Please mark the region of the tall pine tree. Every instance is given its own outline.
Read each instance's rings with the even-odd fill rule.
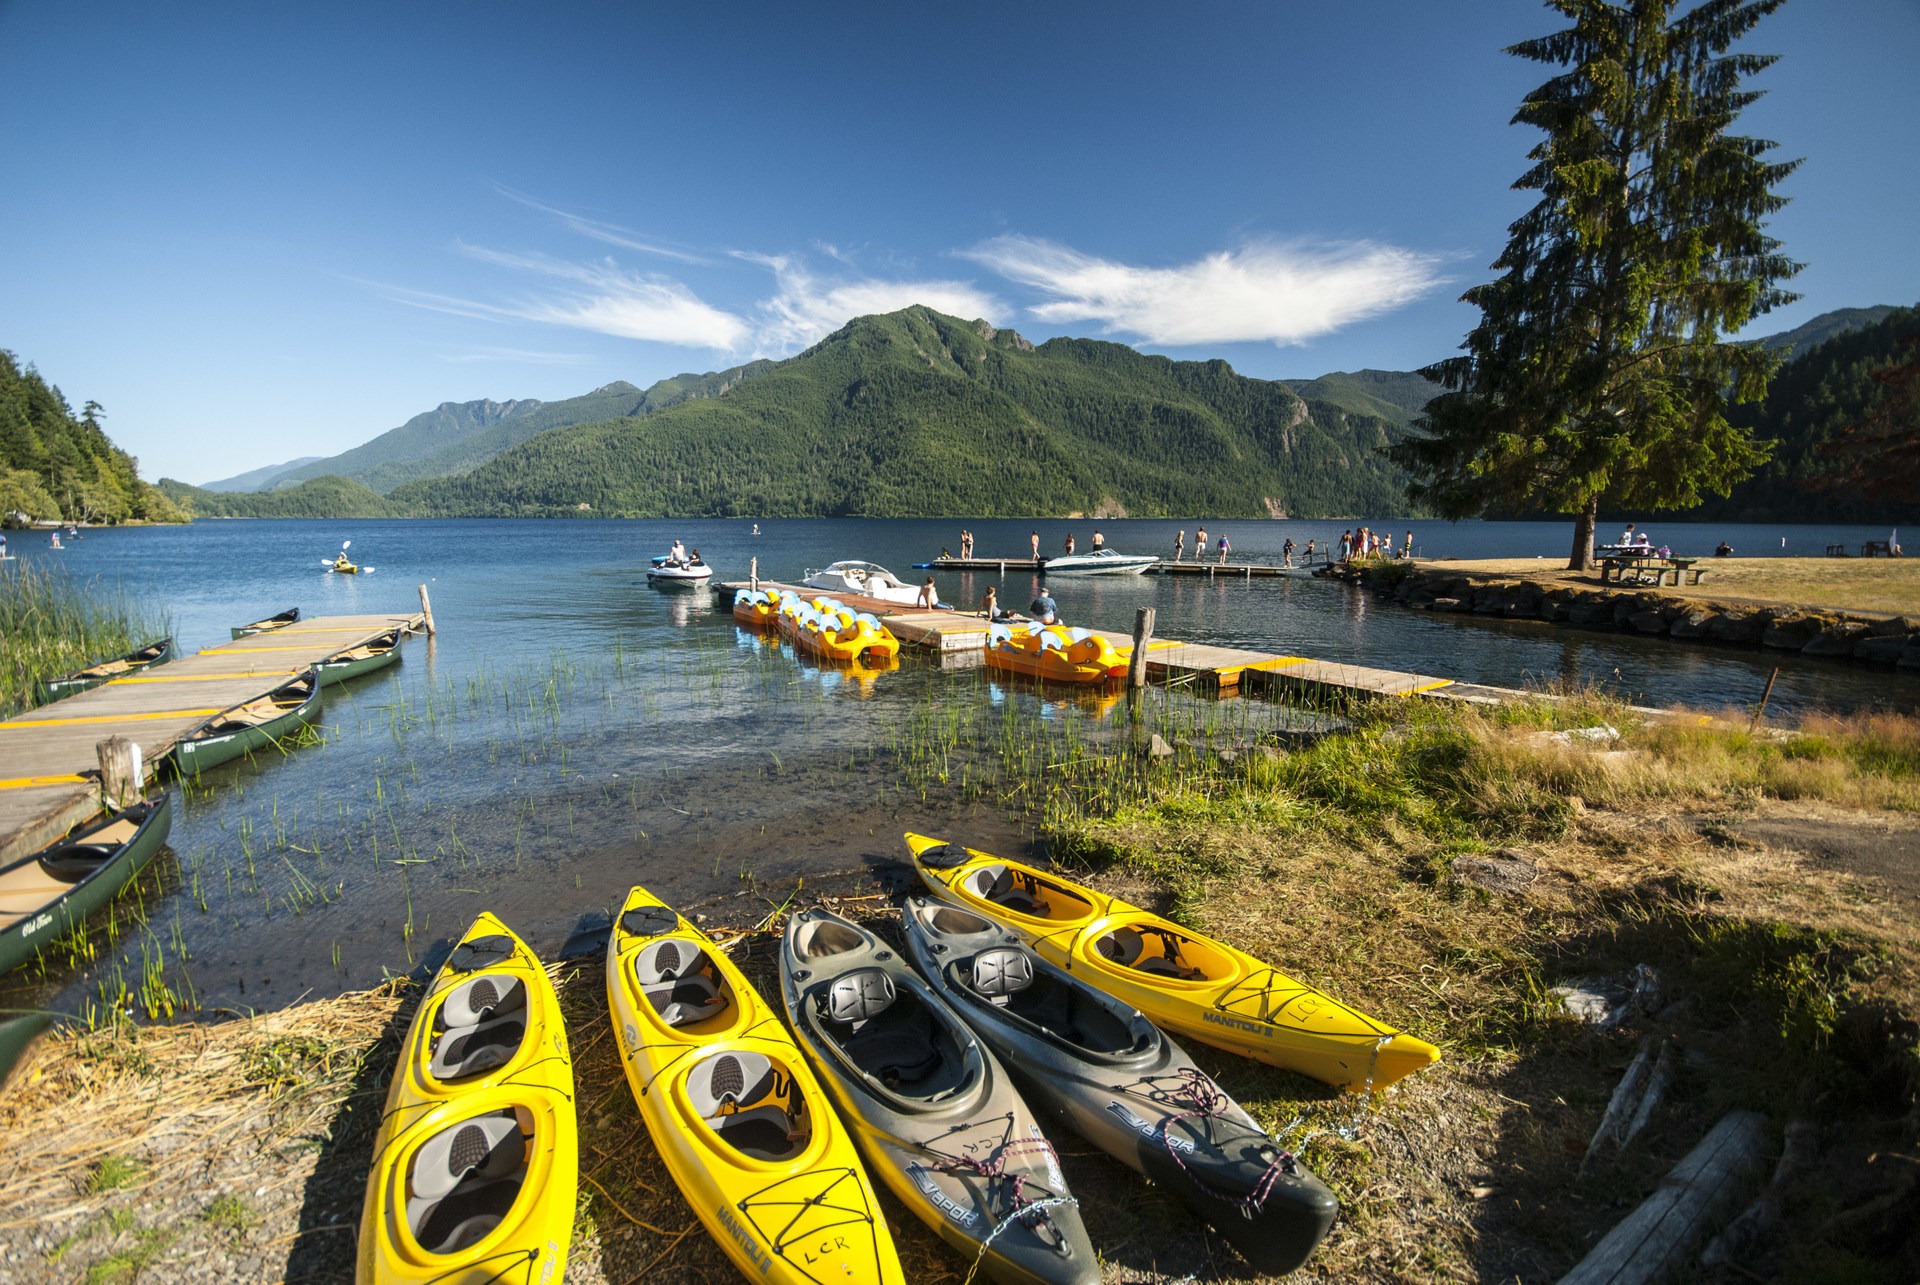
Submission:
[[[1566,68],[1526,98],[1514,119],[1546,132],[1515,188],[1540,192],[1540,201],[1509,228],[1510,240],[1494,267],[1505,275],[1462,296],[1483,313],[1456,356],[1422,372],[1448,389],[1428,404],[1412,435],[1388,453],[1411,472],[1410,496],[1448,518],[1537,509],[1575,515],[1571,568],[1590,567],[1598,508],[1686,508],[1707,492],[1721,495],[1766,459],[1766,447],[1725,420],[1726,405],[1762,396],[1775,361],[1757,348],[1724,342],[1751,319],[1796,297],[1777,286],[1800,269],[1763,230],[1763,220],[1786,202],[1773,190],[1799,163],[1767,161],[1774,144],[1729,133],[1740,112],[1761,95],[1741,85],[1777,59],[1727,51],[1785,0],[1706,0],[1676,16],[1679,0],[1549,0],[1574,26],[1507,50],[1522,58]]]

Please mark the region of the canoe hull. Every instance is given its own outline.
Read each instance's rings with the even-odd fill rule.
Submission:
[[[300,609],[296,607],[275,615],[246,625],[230,628],[231,637],[236,640],[256,634],[280,629],[297,622],[300,616]]]
[[[333,685],[383,669],[398,662],[401,655],[400,646],[401,634],[399,630],[393,630],[365,644],[317,662],[313,668],[318,674],[322,685]]]
[[[285,712],[265,722],[229,728],[223,722],[232,711],[225,711],[180,739],[174,747],[173,754],[177,770],[184,775],[196,774],[271,745],[309,725],[320,712],[322,686],[317,675],[310,669],[306,674],[276,689],[275,697],[286,692],[288,701],[304,690],[303,698],[287,707]]]
[[[112,661],[105,661],[60,678],[35,682],[35,702],[43,704],[95,688],[113,680],[164,664],[173,658],[173,640],[169,638],[145,646]]]
[[[628,1081],[645,1125],[676,1183],[717,1244],[749,1279],[799,1284],[824,1280],[903,1285],[904,1276],[874,1190],[850,1136],[781,1020],[728,958],[698,929],[643,888],[634,887],[615,922],[607,954],[606,981],[615,1035]],[[790,1155],[749,1154],[725,1141],[726,1114],[709,1115],[697,1097],[730,1057],[735,1068],[765,1060],[775,1086],[786,1077],[786,1120],[803,1122],[807,1141]],[[676,1004],[673,997],[698,989],[699,1004]],[[733,1115],[755,1104],[736,1100]],[[663,971],[658,962],[665,953],[673,958]]]
[[[60,860],[64,850],[87,844],[89,838],[126,820],[134,822],[135,832],[56,901],[42,906],[0,931],[0,974],[27,962],[97,910],[103,908],[159,852],[170,830],[172,806],[170,794],[162,792],[133,806],[73,831],[58,843],[9,867],[7,873],[39,867],[71,865]]]
[[[923,883],[933,895],[1006,925],[1025,939],[1041,957],[1135,1007],[1171,1033],[1355,1091],[1380,1090],[1439,1059],[1439,1049],[1372,1018],[1234,948],[1056,874],[911,833],[906,838]],[[1126,941],[1141,954],[1132,962],[1119,962],[1104,951]],[[1007,904],[1024,892],[1028,911]],[[999,876],[1005,873],[1009,892],[999,892]]]
[[[364,1285],[380,1282],[498,1281],[532,1285],[563,1280],[576,1203],[578,1154],[572,1062],[557,999],[540,960],[496,917],[483,913],[468,930],[423,997],[408,1031],[377,1134],[361,1222],[356,1279]],[[462,1154],[463,1136],[484,1144]],[[470,1065],[451,1065],[448,1059],[465,1056]],[[459,1169],[476,1151],[485,1158]],[[468,1210],[480,1216],[456,1222]]]

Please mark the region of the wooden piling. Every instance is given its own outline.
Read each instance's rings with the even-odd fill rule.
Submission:
[[[750,559],[750,589],[756,593],[758,590],[757,556]]]
[[[141,797],[144,785],[141,747],[129,737],[113,735],[97,743],[96,750],[99,765],[102,802],[109,808],[125,808]]]
[[[1137,608],[1132,640],[1132,650],[1128,666],[1127,685],[1130,690],[1146,686],[1148,648],[1153,635],[1156,619],[1156,610],[1151,607]]]
[[[419,588],[419,594],[422,610],[422,614],[426,631],[430,637],[434,635],[436,630],[427,587],[425,583],[420,583]]]

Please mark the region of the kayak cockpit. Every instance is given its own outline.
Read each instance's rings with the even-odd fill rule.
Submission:
[[[1000,947],[981,951],[968,961],[952,965],[953,976],[971,993],[998,1007],[1045,1038],[1097,1056],[1110,1057],[1146,1050],[1153,1040],[1143,1021],[1136,1028],[1090,994],[1066,982],[1049,970],[1036,967],[1033,954],[1018,947]]]
[[[884,969],[859,968],[837,978],[819,994],[808,1015],[811,1023],[827,1044],[868,1082],[891,1096],[924,1104],[949,1099],[977,1081],[981,1070],[953,1026],[913,989],[901,990]]]
[[[734,1009],[736,1002],[728,983],[702,948],[684,939],[662,938],[646,946],[633,961],[635,980],[648,1003],[664,1024],[677,1028],[687,1028]]]
[[[1156,922],[1114,925],[1098,936],[1092,944],[1100,959],[1108,964],[1174,981],[1216,981],[1230,979],[1238,970],[1233,960],[1211,944],[1186,936]]]
[[[793,1073],[763,1053],[729,1050],[703,1060],[689,1072],[684,1087],[689,1102],[702,1121],[720,1141],[737,1152],[754,1159],[775,1162],[788,1160],[804,1151],[813,1137],[805,1100],[797,1088]]]
[[[429,1073],[442,1083],[467,1079],[504,1066],[517,1055],[525,1039],[528,1021],[528,990],[523,980],[506,974],[484,973],[471,978],[447,992],[434,1017]]]
[[[960,882],[963,890],[982,900],[1019,915],[1062,922],[1081,920],[1095,912],[1091,902],[1027,869],[994,862],[969,871]]]
[[[407,1225],[417,1243],[431,1254],[452,1255],[481,1241],[507,1218],[525,1183],[534,1129],[531,1115],[520,1108],[507,1108],[466,1119],[439,1131],[416,1149],[408,1173]]]

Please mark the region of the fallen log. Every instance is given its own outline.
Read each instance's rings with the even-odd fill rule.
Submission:
[[[1757,1112],[1735,1111],[1720,1120],[1705,1138],[1662,1180],[1661,1186],[1619,1224],[1561,1281],[1561,1285],[1652,1285],[1681,1264],[1720,1219],[1741,1203],[1760,1170],[1766,1141],[1765,1118]]]

